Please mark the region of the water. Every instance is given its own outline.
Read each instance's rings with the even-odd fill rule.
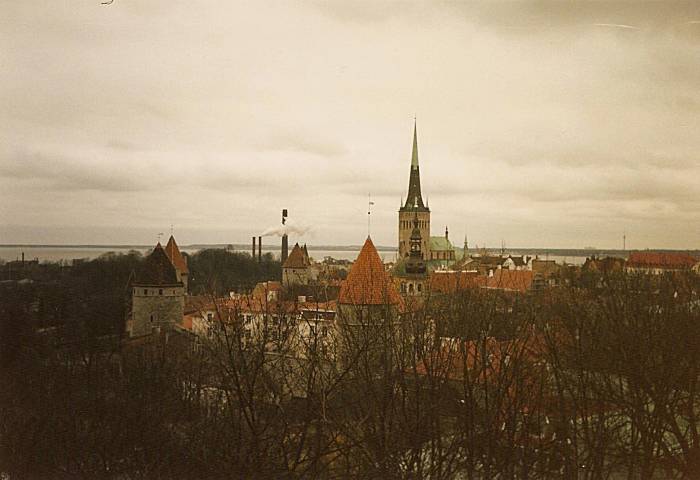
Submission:
[[[47,261],[52,262],[65,261],[69,263],[76,259],[93,259],[108,252],[121,253],[125,254],[131,250],[135,250],[145,254],[151,251],[153,247],[141,246],[0,246],[0,259],[5,261],[20,260],[23,251],[27,260],[37,259],[41,262]],[[328,249],[318,250],[311,247],[309,251],[310,256],[319,261],[325,257],[330,256],[336,259],[354,260],[359,252],[359,247],[339,250]],[[587,259],[585,255],[578,254],[564,255],[544,254],[540,253],[538,258],[554,260],[558,263],[567,263],[581,265]],[[394,261],[396,257],[396,250],[380,250],[379,255],[385,262]],[[185,246],[180,248],[182,252],[192,254],[203,248],[213,248],[211,247],[191,247]],[[279,248],[267,248],[263,247],[263,253],[270,253],[279,257]],[[251,250],[241,247],[234,250],[248,253]],[[519,254],[516,250],[512,254]]]
[[[0,259],[6,261],[20,260],[23,252],[27,261],[37,259],[41,262],[54,262],[65,261],[69,263],[76,259],[93,259],[110,252],[126,254],[133,249],[147,255],[153,247],[139,246],[8,246],[0,246]],[[326,255],[338,259],[355,260],[360,249],[336,250],[316,250],[309,248],[309,255],[318,260],[322,260]],[[396,252],[380,251],[380,255],[386,262],[394,259]],[[186,247],[179,247],[182,252],[193,254],[201,249],[210,247]],[[263,246],[263,254],[269,253],[279,257],[279,249],[268,249]],[[238,248],[233,250],[249,253],[249,249]]]

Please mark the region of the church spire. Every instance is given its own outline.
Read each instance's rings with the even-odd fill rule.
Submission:
[[[418,157],[417,134],[417,123],[414,117],[414,128],[413,141],[412,154],[411,169],[418,169]]]
[[[417,133],[417,123],[414,118],[414,129],[413,142],[409,183],[408,194],[403,208],[406,209],[420,211],[427,211],[428,209],[424,204],[421,193],[418,156]]]

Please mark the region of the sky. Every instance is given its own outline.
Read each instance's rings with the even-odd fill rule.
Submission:
[[[417,120],[422,189],[432,211],[432,235],[441,235],[449,225],[450,239],[459,246],[467,233],[470,245],[565,248],[621,248],[624,233],[628,248],[700,248],[700,2],[359,2],[119,0],[104,6],[100,0],[24,1],[0,0],[0,244],[151,244],[172,226],[179,243],[241,243],[279,223],[281,208],[287,208],[294,223],[311,228],[292,240],[317,244],[362,244],[367,234],[368,193],[373,201],[370,231],[376,245],[396,245],[399,204],[408,187],[414,115]]]

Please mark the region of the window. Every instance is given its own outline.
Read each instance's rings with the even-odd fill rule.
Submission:
[[[213,314],[211,313],[207,313],[207,319],[208,321],[212,321],[213,319]]]
[[[154,316],[152,313],[150,316],[150,322],[153,322],[154,320]]]
[[[417,291],[420,292],[422,291],[422,284],[418,283],[417,286]]]
[[[409,293],[413,293],[414,289],[413,284],[411,283],[409,283],[408,288]]]
[[[163,295],[163,289],[159,289],[159,295]]]
[[[146,289],[144,289],[143,292],[144,295],[147,295],[148,294],[148,290]]]

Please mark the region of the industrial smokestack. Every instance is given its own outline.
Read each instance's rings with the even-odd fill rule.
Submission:
[[[282,243],[281,258],[281,262],[283,265],[288,256],[288,236],[289,235],[285,234],[282,237]]]
[[[258,261],[261,262],[262,256],[262,236],[259,236],[258,239]]]
[[[286,260],[288,256],[288,236],[286,232],[282,236],[282,245],[281,260],[282,266]],[[282,223],[283,227],[286,223],[286,221],[288,214],[288,210],[283,208],[282,213]]]
[[[254,236],[252,236],[252,258],[255,259],[256,253],[256,237]]]

